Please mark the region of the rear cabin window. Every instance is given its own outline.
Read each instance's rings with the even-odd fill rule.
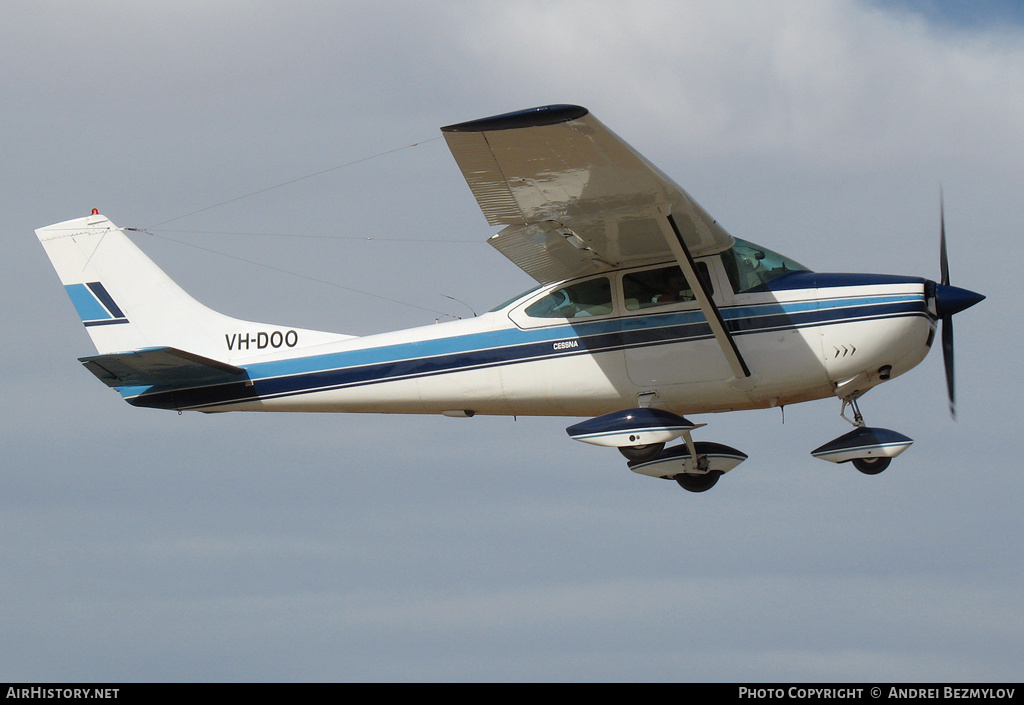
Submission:
[[[606,315],[612,312],[613,307],[610,281],[606,276],[577,283],[554,290],[525,309],[525,313],[532,318],[579,318]]]
[[[626,309],[632,311],[696,300],[696,296],[678,265],[627,274],[623,277],[623,290]],[[697,262],[698,274],[707,286],[709,293],[713,293],[707,266],[702,262]]]

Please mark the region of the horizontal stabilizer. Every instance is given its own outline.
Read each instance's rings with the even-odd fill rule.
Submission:
[[[186,386],[212,384],[239,380],[247,373],[241,368],[171,347],[156,347],[127,352],[107,354],[80,358],[84,366],[106,384],[111,387],[134,386]]]

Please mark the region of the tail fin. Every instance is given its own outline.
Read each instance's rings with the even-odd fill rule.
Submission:
[[[124,233],[104,216],[95,213],[91,216],[65,221],[35,231],[100,355],[153,348],[172,348],[216,361],[252,356],[258,353],[286,352],[296,354],[295,348],[349,338],[343,335],[293,329],[274,325],[246,322],[217,313],[192,298],[151,261]],[[255,341],[260,340],[281,341],[281,345],[259,347]]]

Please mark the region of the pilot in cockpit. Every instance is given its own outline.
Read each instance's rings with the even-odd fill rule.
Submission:
[[[680,269],[676,267],[665,269],[661,292],[652,298],[652,303],[663,304],[681,301],[688,301],[694,298],[692,294],[688,289],[687,283]]]

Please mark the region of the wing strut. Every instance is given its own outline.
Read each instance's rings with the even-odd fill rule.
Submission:
[[[669,211],[665,216],[671,230],[663,229],[668,244],[680,266],[687,281],[690,282],[701,309],[734,375],[734,379],[730,384],[739,389],[750,389],[757,383],[757,378],[749,369],[724,321],[705,280],[697,274],[694,260],[673,216]]]

